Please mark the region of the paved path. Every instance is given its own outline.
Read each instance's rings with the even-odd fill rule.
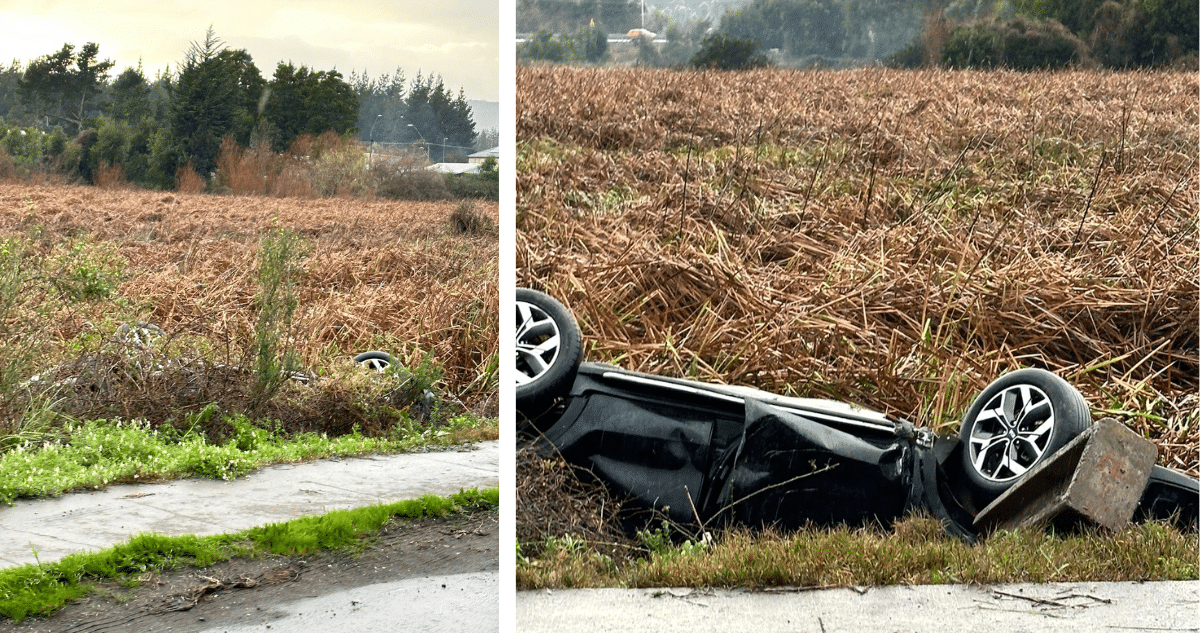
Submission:
[[[200,628],[179,628],[180,633],[194,630],[200,633],[273,633],[277,631],[315,631],[360,633],[402,631],[413,633],[459,633],[492,632],[499,631],[494,613],[498,610],[498,573],[474,573],[434,577],[420,577],[332,592],[320,596],[299,598],[294,601],[225,615],[239,623],[233,626],[222,624]]]
[[[70,553],[108,548],[144,531],[170,535],[226,533],[329,511],[408,499],[428,494],[447,496],[465,488],[499,486],[499,442],[492,440],[457,450],[337,459],[268,467],[239,480],[229,481],[189,479],[153,484],[115,485],[101,491],[66,494],[59,498],[17,502],[13,507],[0,506],[0,568],[59,559]]]
[[[957,631],[1012,633],[1031,632],[1042,633],[1180,631],[1200,631],[1200,581],[1185,582],[1020,584],[989,586],[892,586],[865,590],[771,591],[662,589],[529,591],[516,593],[516,629],[522,633],[629,632],[645,633],[715,631],[723,633],[808,632],[947,633]]]

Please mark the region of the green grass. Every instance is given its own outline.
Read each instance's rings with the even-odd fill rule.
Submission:
[[[453,418],[440,428],[413,429],[408,432],[398,431],[386,437],[374,438],[355,433],[334,437],[312,433],[287,436],[269,430],[238,415],[228,419],[236,431],[222,444],[211,444],[203,433],[175,431],[170,425],[153,430],[147,423],[98,420],[69,424],[54,436],[41,440],[27,440],[0,455],[0,503],[11,503],[17,499],[59,495],[72,489],[100,489],[109,484],[193,477],[233,479],[267,465],[342,456],[403,452],[488,438],[497,427],[497,420],[461,416]]]
[[[943,534],[936,520],[916,516],[899,522],[894,530],[837,528],[801,530],[787,535],[736,530],[718,537],[712,545],[689,542],[670,544],[659,531],[642,533],[643,554],[622,565],[574,537],[556,537],[530,548],[539,552],[528,557],[518,547],[517,580],[520,589],[583,587],[735,587],[801,586],[814,587],[914,584],[1113,581],[1197,580],[1200,549],[1195,533],[1185,533],[1159,523],[1132,525],[1116,533],[1090,532],[1067,535],[1038,531],[1003,532],[974,545]]]
[[[471,510],[492,510],[499,507],[499,488],[465,490],[445,498],[428,495],[415,499],[334,512],[251,529],[231,534],[207,536],[142,534],[105,551],[70,555],[59,561],[0,570],[0,617],[20,621],[32,616],[44,616],[90,592],[96,582],[107,580],[135,583],[138,575],[189,566],[199,568],[236,557],[255,557],[270,554],[301,555],[359,544],[393,517],[408,518],[440,517]]]

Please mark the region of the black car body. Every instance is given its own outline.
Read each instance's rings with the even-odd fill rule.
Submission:
[[[541,293],[525,290],[518,293],[518,406],[519,414],[539,431],[538,442],[559,452],[569,462],[585,468],[635,505],[664,512],[677,524],[708,527],[726,523],[794,529],[809,524],[888,525],[911,511],[924,511],[941,520],[948,532],[970,539],[974,515],[1032,468],[1092,423],[1082,396],[1058,377],[1041,370],[1022,370],[1005,375],[982,392],[967,414],[958,436],[941,436],[878,412],[837,401],[786,397],[754,389],[655,376],[599,363],[582,362],[577,327],[566,309]],[[1134,517],[1196,522],[1200,481],[1156,465]]]

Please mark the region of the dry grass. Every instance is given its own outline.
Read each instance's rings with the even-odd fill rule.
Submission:
[[[380,348],[395,354],[407,368],[416,366],[427,352],[446,369],[441,389],[478,415],[495,415],[498,301],[496,237],[453,234],[449,227],[455,204],[382,202],[341,199],[300,200],[190,194],[0,183],[0,234],[12,234],[40,227],[40,239],[51,242],[73,235],[91,234],[97,242],[115,245],[118,254],[128,262],[127,276],[117,292],[127,303],[73,311],[69,319],[46,325],[60,341],[107,337],[122,320],[142,319],[158,324],[171,336],[168,345],[182,354],[202,353],[206,359],[248,368],[244,351],[252,348],[256,283],[256,255],[263,232],[278,227],[298,232],[306,244],[293,337],[303,365],[323,377],[345,374],[345,359],[359,352]],[[285,391],[272,415],[304,431],[322,415],[335,416],[350,430],[356,411],[329,411],[328,406],[352,406],[352,402],[327,391],[290,395]],[[210,400],[226,384],[244,379],[210,370],[205,375],[216,383],[192,394],[197,403],[184,402],[189,394],[170,394],[184,410]],[[145,412],[155,401],[122,403],[132,413]],[[497,204],[476,203],[477,211],[496,220]],[[68,355],[79,349],[64,345],[60,353]]]
[[[639,552],[639,546],[623,530],[620,520],[621,504],[610,496],[606,488],[586,473],[557,456],[546,455],[531,446],[518,449],[516,460],[516,535],[524,556],[535,557],[551,554],[548,544],[556,537],[570,535],[585,542],[592,551],[603,553],[613,561],[628,562]]]
[[[94,185],[99,188],[104,189],[125,189],[131,186],[124,174],[123,168],[120,163],[111,164],[105,161],[98,167],[94,177]]]
[[[950,431],[976,392],[1004,371],[1028,365],[1052,369],[1080,387],[1094,410],[1118,417],[1160,446],[1160,462],[1196,475],[1199,442],[1200,298],[1197,285],[1197,77],[1195,73],[1039,73],[858,70],[730,73],[518,68],[518,283],[544,289],[565,302],[579,318],[591,359],[614,360],[631,369],[758,386],[773,391],[850,400]]]

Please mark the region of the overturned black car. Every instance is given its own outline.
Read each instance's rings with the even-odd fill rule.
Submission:
[[[755,389],[655,376],[582,360],[582,340],[575,320],[561,303],[536,290],[516,290],[516,404],[521,422],[536,430],[537,442],[554,448],[570,463],[584,467],[636,506],[660,510],[681,525],[737,524],[795,529],[807,524],[890,524],[910,511],[924,511],[944,522],[947,531],[970,540],[976,537],[975,515],[1093,423],[1083,396],[1059,376],[1037,368],[1009,372],[984,388],[967,411],[957,436],[941,436],[878,412],[836,401],[781,396]],[[1189,525],[1196,524],[1200,481],[1154,465],[1133,517],[1166,519]]]

